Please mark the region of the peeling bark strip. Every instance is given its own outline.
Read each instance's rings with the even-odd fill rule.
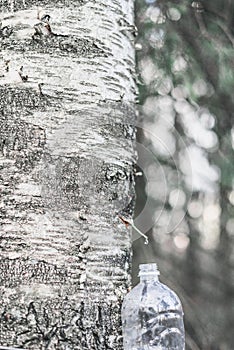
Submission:
[[[134,122],[135,118],[135,97],[133,31],[133,0],[61,0],[57,1],[11,0],[1,0],[0,9],[0,216],[0,347],[31,349],[91,350],[121,349],[120,314],[121,299],[129,283],[130,253],[130,235],[119,219],[119,213],[126,209],[131,213],[134,195],[133,165],[136,159],[132,144],[135,138]]]

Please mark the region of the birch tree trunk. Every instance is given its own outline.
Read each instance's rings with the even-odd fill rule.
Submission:
[[[119,213],[127,208],[130,212],[134,194],[133,165],[136,157],[133,148],[134,136],[135,100],[133,28],[133,0],[40,0],[1,0],[0,11],[2,27],[9,25],[14,30],[9,36],[0,31],[1,60],[0,81],[0,193],[1,197],[0,208],[0,346],[12,346],[28,349],[59,349],[63,350],[94,349],[122,349],[120,325],[120,309],[122,297],[129,283],[129,274],[131,250],[130,233],[119,219]],[[42,23],[46,32],[47,28],[42,19],[44,14],[49,14],[51,30],[39,35],[33,26]]]

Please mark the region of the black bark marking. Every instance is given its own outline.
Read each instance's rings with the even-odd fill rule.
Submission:
[[[37,0],[10,0],[12,1],[6,0],[1,0],[0,9],[1,12],[8,12],[13,10],[16,11],[29,9],[33,7],[37,8],[38,4],[39,5]],[[48,6],[49,7],[57,6],[56,7],[62,8],[65,6],[71,5],[76,6],[81,6],[88,2],[88,0],[58,0],[60,1],[52,0],[40,0],[40,6],[44,7]]]
[[[43,261],[34,262],[27,259],[15,259],[1,258],[0,271],[0,285],[8,288],[12,288],[18,285],[23,285],[29,283],[59,284],[60,285],[67,281],[70,276],[67,268],[59,268],[55,265],[50,264]]]

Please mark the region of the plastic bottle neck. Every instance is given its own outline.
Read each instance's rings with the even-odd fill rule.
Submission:
[[[160,273],[157,267],[157,264],[155,263],[151,264],[140,264],[139,267],[139,272],[140,282],[155,281],[159,281],[158,275],[159,277]]]

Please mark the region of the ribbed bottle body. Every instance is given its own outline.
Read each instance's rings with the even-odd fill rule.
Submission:
[[[184,350],[185,348],[184,328],[183,319],[183,310],[179,298],[173,291],[163,284],[159,282],[157,277],[150,276],[144,280],[144,279],[126,295],[123,303],[122,310],[123,337],[124,341],[124,350]]]

